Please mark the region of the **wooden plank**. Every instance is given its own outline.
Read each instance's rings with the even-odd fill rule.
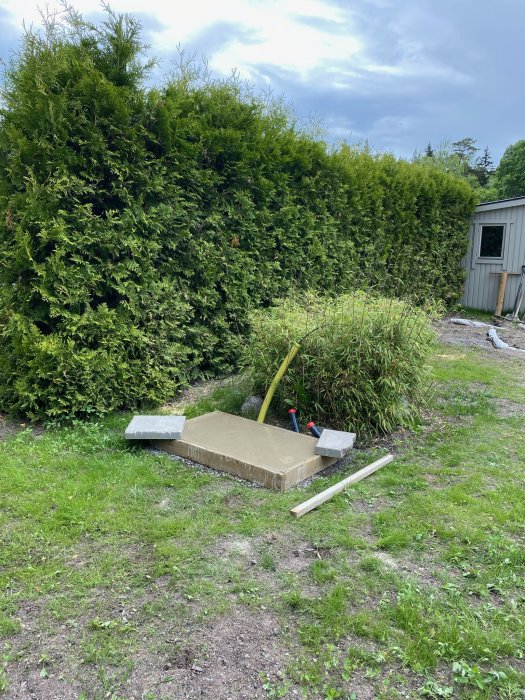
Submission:
[[[348,487],[358,482],[367,477],[387,464],[393,461],[393,455],[389,454],[372,463],[366,467],[353,474],[306,501],[291,509],[290,513],[296,517],[300,517],[314,509]]]
[[[500,276],[499,284],[498,293],[495,311],[495,315],[500,316],[502,312],[506,288],[508,272],[506,271],[501,271]]]

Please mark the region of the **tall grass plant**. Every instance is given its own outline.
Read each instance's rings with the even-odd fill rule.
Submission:
[[[323,426],[356,432],[361,440],[403,426],[413,426],[419,419],[428,387],[429,361],[435,346],[435,337],[429,313],[405,301],[359,292],[343,295],[334,300],[320,299],[311,294],[299,301],[287,299],[270,309],[252,312],[252,334],[244,353],[244,363],[254,382],[255,390],[265,393],[279,364],[286,355],[292,342],[299,342],[301,347],[280,384],[274,402],[283,409],[292,405],[298,408],[303,420],[314,419]]]

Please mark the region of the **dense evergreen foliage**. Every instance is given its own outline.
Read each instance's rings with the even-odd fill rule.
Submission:
[[[104,25],[94,27],[71,15],[65,25],[53,24],[44,35],[29,33],[4,76],[0,128],[0,409],[48,418],[96,413],[163,400],[192,376],[226,371],[235,364],[250,308],[267,306],[291,289],[314,289],[330,294],[364,285],[379,288],[390,294],[409,294],[420,300],[432,295],[448,303],[457,298],[463,278],[459,263],[466,250],[468,221],[475,204],[470,186],[445,173],[343,147],[335,151],[298,130],[286,110],[252,95],[233,81],[202,80],[183,70],[160,88],[145,87],[138,26],[132,19],[110,16]]]
[[[0,132],[1,172],[0,176],[2,277],[0,291],[0,406],[35,416],[98,413],[126,403],[132,406],[160,397],[183,374],[187,354],[183,326],[188,308],[180,294],[177,279],[162,272],[163,237],[170,222],[171,209],[164,204],[169,195],[162,165],[158,162],[147,126],[155,110],[139,88],[142,71],[134,60],[140,48],[136,23],[114,18],[100,33],[74,22],[67,33],[55,29],[46,37],[27,35],[22,53],[7,72]]]

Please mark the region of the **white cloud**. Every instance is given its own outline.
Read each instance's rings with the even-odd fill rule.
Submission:
[[[471,81],[472,77],[447,65],[430,62],[424,59],[416,60],[404,60],[395,65],[385,65],[370,63],[365,65],[366,71],[372,73],[381,75],[405,78],[430,78],[446,80],[452,83],[461,84],[465,84]]]
[[[273,1],[259,4],[258,12],[245,18],[242,26],[253,31],[255,38],[247,44],[237,40],[226,46],[211,58],[211,67],[224,73],[236,66],[248,77],[252,77],[257,66],[261,64],[292,72],[304,81],[317,69],[356,59],[362,49],[362,43],[356,33],[352,33],[346,16],[341,10],[320,2],[298,3],[294,1],[285,2]],[[318,28],[315,25],[315,19],[331,21],[347,31],[333,32],[320,22]],[[306,23],[301,21],[303,18],[314,21]]]
[[[215,51],[201,47],[211,69],[226,76],[234,69],[242,76],[255,82],[269,80],[264,74],[264,68],[283,71],[296,81],[304,84],[321,79],[325,85],[341,91],[367,93],[376,91],[378,79],[383,86],[398,87],[405,80],[426,78],[462,84],[469,80],[465,75],[443,64],[426,59],[423,45],[402,34],[406,25],[413,29],[414,11],[399,15],[395,22],[394,33],[401,55],[390,63],[373,60],[365,35],[359,36],[357,19],[349,5],[328,0],[167,0],[154,3],[143,0],[110,0],[112,10],[150,17],[157,26],[148,29],[147,40],[156,55],[173,53],[178,45],[184,47],[208,29],[227,25],[239,29],[238,33],[233,31],[229,40],[219,44]],[[37,3],[30,0],[0,0],[0,6],[8,11],[14,24],[21,28],[22,23],[38,25],[41,21]],[[85,15],[101,11],[99,0],[72,0],[74,7]],[[52,10],[61,8],[58,0],[43,0],[40,4]],[[381,12],[385,0],[368,0],[377,4],[373,12]]]
[[[315,69],[333,62],[351,61],[362,48],[359,38],[350,32],[348,11],[322,0],[207,0],[180,0],[149,3],[145,0],[111,0],[111,7],[115,12],[143,13],[157,20],[162,28],[150,31],[148,38],[155,52],[173,52],[179,43],[183,46],[199,33],[216,24],[231,23],[250,34],[250,40],[235,39],[208,58],[212,69],[227,75],[234,68],[247,77],[252,77],[258,64],[264,64],[292,71],[304,80]],[[14,23],[21,27],[23,21],[37,25],[41,22],[38,5],[30,0],[0,0],[1,5],[10,13]],[[100,10],[100,4],[94,0],[74,0],[74,7],[85,15]],[[328,21],[349,31],[333,33],[323,25]],[[44,4],[51,9],[61,7],[55,0]],[[317,19],[320,27],[314,26]]]

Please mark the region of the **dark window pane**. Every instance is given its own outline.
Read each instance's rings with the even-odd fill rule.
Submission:
[[[492,225],[488,226],[482,226],[480,253],[480,257],[502,257],[503,236],[504,226],[500,225]]]

